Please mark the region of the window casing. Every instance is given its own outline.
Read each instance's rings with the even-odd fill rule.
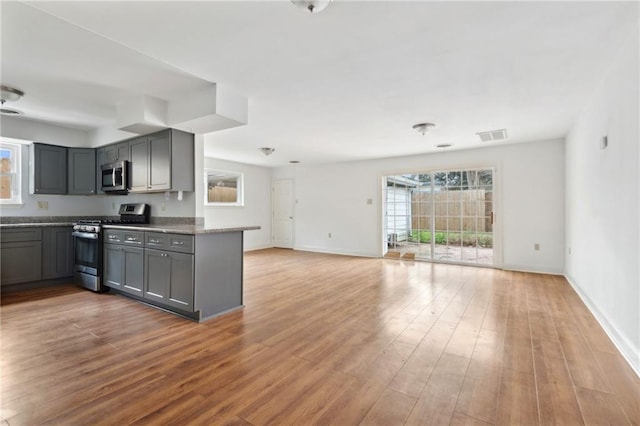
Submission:
[[[8,142],[4,140],[0,140],[0,204],[5,205],[22,204],[21,164],[21,145],[17,143]]]

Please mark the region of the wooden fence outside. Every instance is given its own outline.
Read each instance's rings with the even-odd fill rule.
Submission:
[[[414,191],[411,195],[411,220],[412,230],[430,230],[432,218],[432,203],[435,203],[435,230],[440,231],[459,231],[492,232],[491,215],[493,209],[492,192],[478,190],[443,191],[434,193]]]

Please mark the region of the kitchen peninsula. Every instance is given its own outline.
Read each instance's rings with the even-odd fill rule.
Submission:
[[[195,225],[104,225],[104,284],[113,291],[196,320],[202,321],[239,308],[243,307],[243,231],[261,229],[257,226],[218,228]]]
[[[153,224],[102,224],[104,236],[101,240],[103,266],[102,287],[108,287],[110,291],[105,297],[112,293],[120,294],[197,321],[203,321],[243,306],[243,232],[250,230],[259,230],[260,226],[228,227],[216,227],[188,224]],[[48,217],[46,222],[38,222],[36,218],[22,218],[11,223],[0,223],[0,236],[2,252],[1,284],[3,293],[48,285],[73,282],[74,256],[71,223],[77,219],[68,217]]]

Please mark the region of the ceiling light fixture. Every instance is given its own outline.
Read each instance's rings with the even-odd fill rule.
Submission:
[[[5,85],[0,85],[0,101],[3,103],[7,101],[12,101],[10,102],[18,101],[25,94],[22,91]]]
[[[291,0],[292,3],[302,9],[304,9],[310,13],[317,13],[323,10],[330,4],[332,0]]]
[[[11,115],[9,116],[23,115],[23,112],[16,109],[4,107],[5,101],[18,101],[25,94],[22,91],[5,85],[0,85],[0,105],[2,105],[0,109],[0,114],[3,115]]]
[[[268,156],[272,154],[275,150],[274,148],[268,147],[262,147],[258,149],[266,156]]]
[[[430,131],[434,126],[435,128],[435,124],[431,123],[420,123],[413,125],[412,128],[423,135],[430,132]]]

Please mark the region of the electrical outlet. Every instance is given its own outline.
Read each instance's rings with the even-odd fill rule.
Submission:
[[[38,201],[37,204],[39,210],[48,210],[48,201]]]
[[[332,233],[329,232],[328,234],[328,238],[332,238]]]
[[[539,243],[535,243],[534,246],[534,250],[539,251],[540,249],[540,245]]]
[[[568,254],[571,255],[572,251],[571,252],[571,247],[569,247],[568,250]]]
[[[116,209],[115,204],[115,202],[112,202],[111,206],[112,210],[115,210]]]
[[[163,201],[161,204],[161,210],[164,211],[166,210],[166,203]]]
[[[368,198],[367,201],[367,205],[372,205],[373,200],[370,198]]]

